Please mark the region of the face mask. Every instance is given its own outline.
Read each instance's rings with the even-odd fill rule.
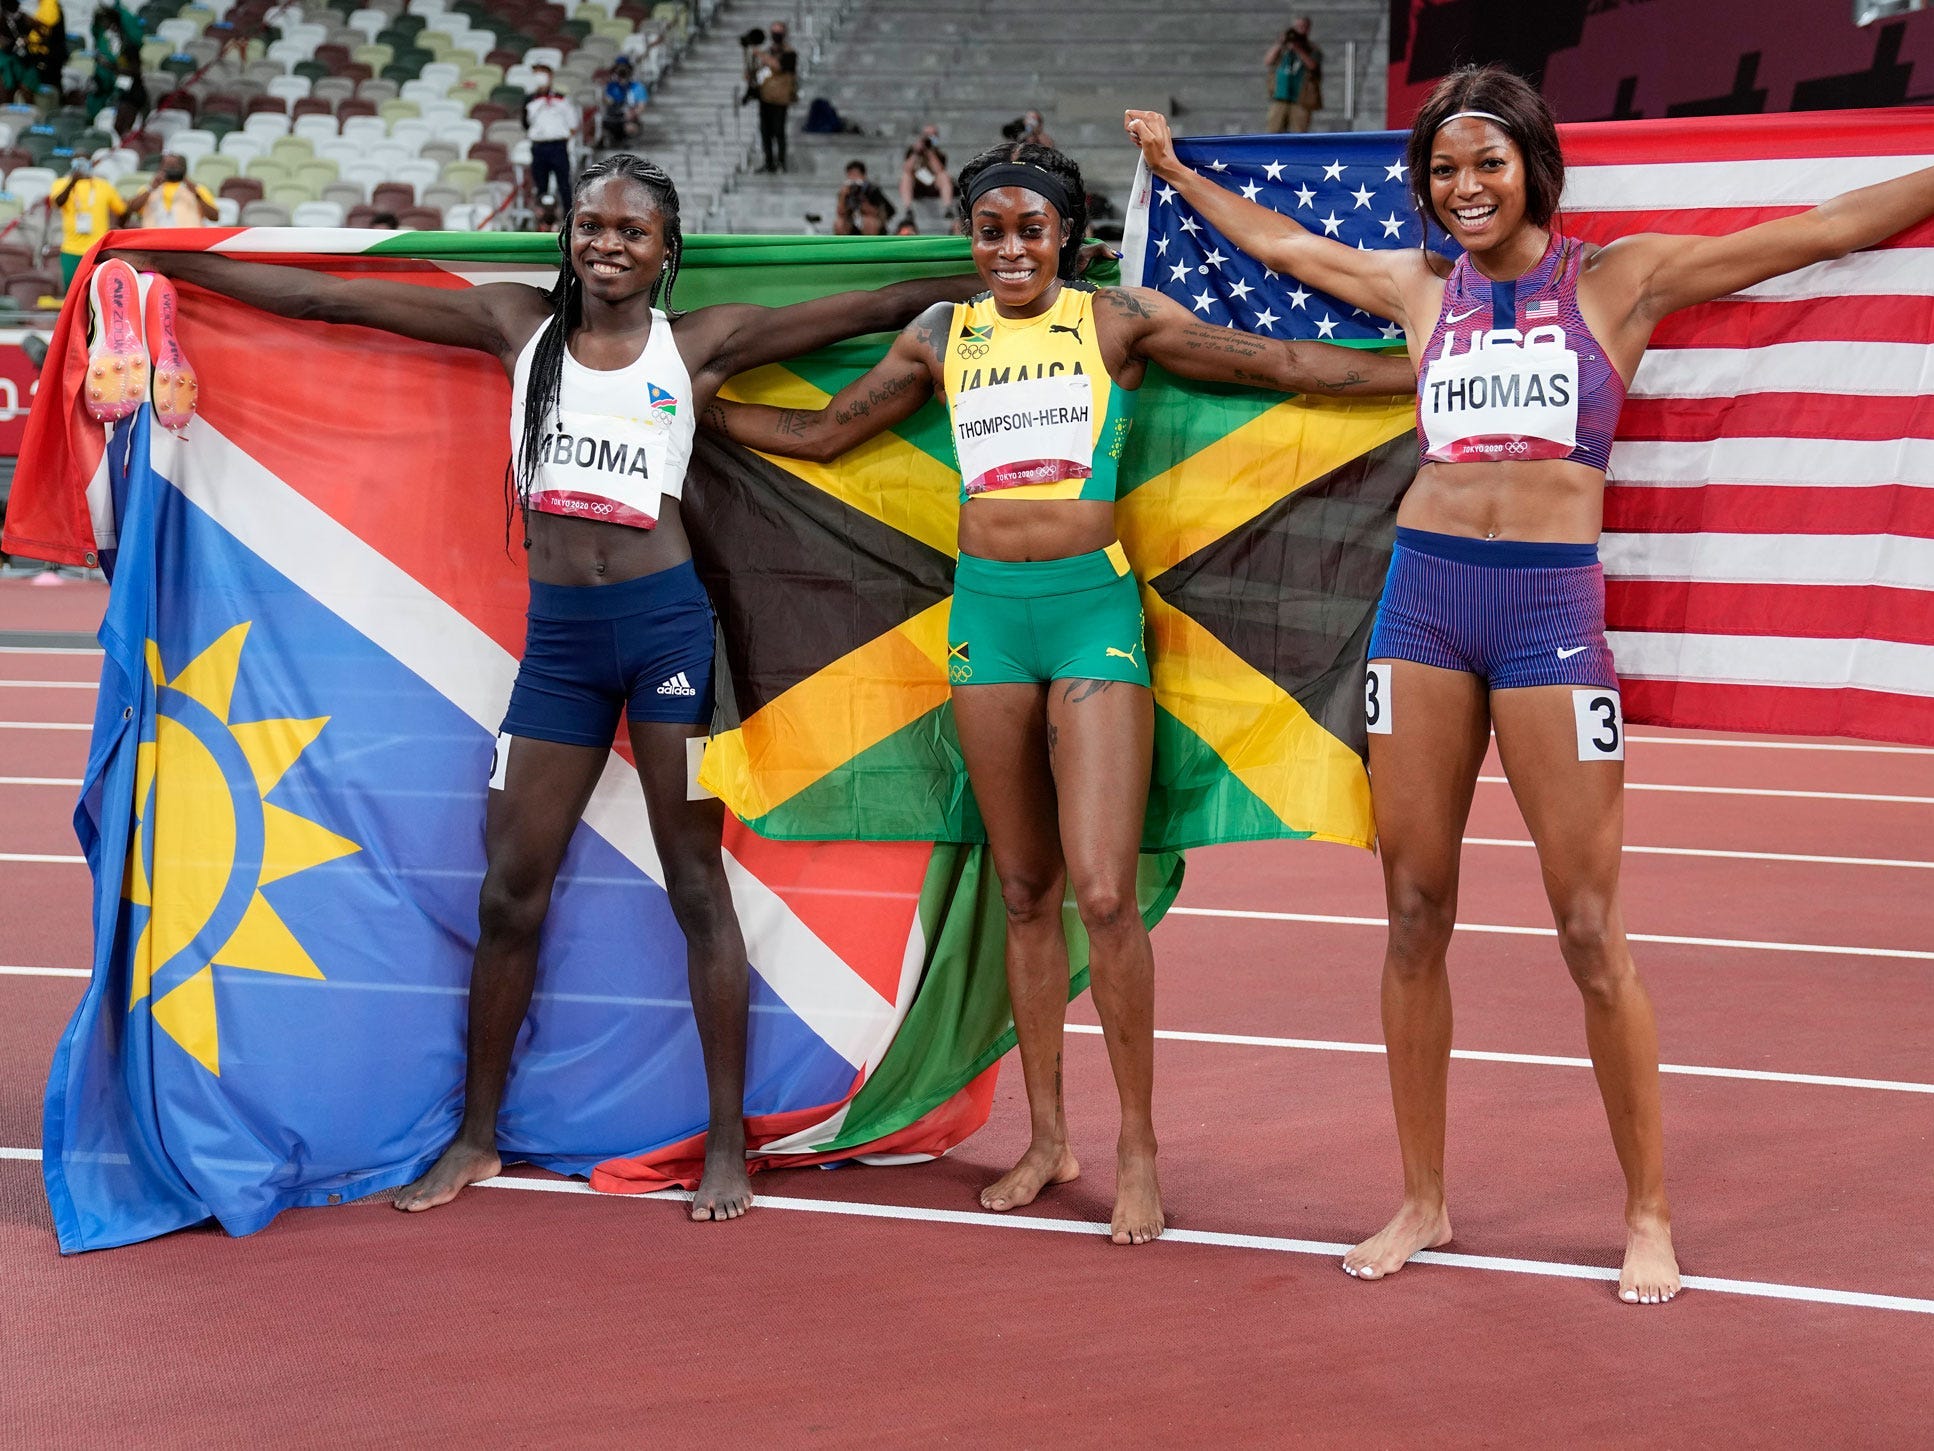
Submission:
[[[172,166],[164,169],[163,176],[166,181],[179,183],[185,179],[185,167],[176,167]]]

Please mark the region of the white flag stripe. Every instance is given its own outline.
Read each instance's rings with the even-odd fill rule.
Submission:
[[[1611,479],[1622,485],[1694,486],[1715,483],[1767,485],[1866,487],[1893,484],[1934,488],[1934,439],[1841,440],[1723,437],[1710,442],[1616,441],[1612,452]]]
[[[1934,155],[1856,156],[1626,164],[1567,167],[1562,206],[1573,211],[1710,210],[1716,208],[1772,206],[1813,206],[1852,190],[1934,165]]]
[[[1739,297],[1762,301],[1820,300],[1848,296],[1934,296],[1934,249],[1896,248],[1860,252],[1835,260],[1819,263],[1766,281],[1740,292]]]
[[[1614,631],[1608,633],[1619,675],[1626,678],[1675,679],[1701,683],[1866,690],[1934,699],[1934,647],[1861,639],[1814,639],[1770,636],[1704,635]]]
[[[1747,393],[1781,392],[1876,396],[1920,396],[1934,391],[1934,350],[1922,344],[1816,341],[1740,348],[1652,348],[1642,357],[1630,394],[1635,398],[1725,398]]]
[[[1620,578],[1711,582],[1840,585],[1865,584],[1923,590],[1934,584],[1934,540],[1883,534],[1786,535],[1780,534],[1610,532],[1602,538],[1600,552],[1606,573]]]

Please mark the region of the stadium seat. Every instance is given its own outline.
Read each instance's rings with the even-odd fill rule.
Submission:
[[[288,102],[280,97],[265,94],[248,98],[244,107],[244,121],[249,116],[265,114],[288,117]]]
[[[320,118],[327,119],[333,131],[334,99],[311,95],[296,100],[292,107],[292,120],[297,123],[301,121]]]
[[[467,118],[439,124],[434,134],[434,139],[451,142],[467,152],[480,141],[483,135],[483,125],[475,119]]]
[[[271,145],[268,155],[293,168],[314,159],[316,154],[312,143],[307,137],[292,136],[277,137]]]
[[[317,200],[316,194],[308,188],[292,182],[271,186],[265,190],[265,200],[291,210],[304,204]]]
[[[224,227],[233,227],[239,225],[239,205],[234,198],[227,196],[216,197],[218,213],[216,225]]]
[[[346,214],[345,225],[352,228],[368,228],[378,209],[364,203],[350,209]]]
[[[205,130],[190,128],[181,131],[171,138],[167,149],[181,155],[192,165],[198,158],[212,153],[217,149],[218,138]]]
[[[339,104],[353,96],[355,92],[355,82],[338,75],[316,81],[312,86],[312,97]]]
[[[365,197],[369,196],[375,187],[387,179],[387,172],[382,166],[366,162],[357,162],[341,167],[341,181],[358,183]]]
[[[466,203],[467,192],[440,182],[419,189],[419,202],[421,206],[442,209]]]
[[[238,131],[229,134],[221,139],[218,150],[221,154],[235,158],[239,165],[269,152],[270,143],[268,139]]]
[[[290,168],[270,158],[264,157],[255,159],[248,163],[246,175],[262,184],[265,190],[288,181],[291,175]]]
[[[392,120],[389,130],[390,140],[403,144],[413,154],[419,151],[422,144],[431,139],[434,129],[431,123],[418,116],[408,116]]]
[[[379,103],[378,114],[391,122],[404,118],[418,118],[420,114],[416,102],[399,98]]]
[[[336,180],[321,189],[320,200],[335,203],[346,213],[349,209],[364,203],[367,195],[365,188],[355,183]]]
[[[347,116],[341,123],[341,134],[346,139],[352,139],[361,145],[375,144],[387,138],[388,132],[387,122],[374,115]]]
[[[258,179],[245,176],[236,176],[223,183],[219,195],[224,198],[232,199],[239,205],[262,198],[265,189],[264,184]]]
[[[523,124],[516,120],[504,120],[490,123],[485,129],[484,140],[509,147],[528,140]]]
[[[339,124],[333,116],[326,114],[306,114],[295,117],[292,123],[292,135],[308,139],[312,144],[321,140],[338,137],[339,133]]]
[[[390,166],[391,175],[397,181],[408,184],[419,194],[427,187],[436,183],[441,177],[441,166],[436,161],[418,157],[414,157]]]
[[[240,221],[243,226],[288,226],[290,222],[290,213],[288,208],[266,201],[251,201],[241,208]]]
[[[309,77],[291,75],[274,78],[266,83],[268,95],[290,103],[305,98],[309,95],[312,83]]]
[[[322,198],[326,188],[337,183],[340,168],[333,161],[313,160],[300,165],[295,170],[294,175],[296,183],[306,188],[312,196]]]
[[[30,273],[8,278],[5,287],[7,296],[23,311],[33,310],[41,307],[43,298],[53,298],[57,300],[61,291],[59,278],[45,273]]]
[[[385,181],[373,186],[371,193],[371,204],[382,210],[388,210],[399,213],[404,209],[414,207],[416,200],[414,188],[405,183],[393,181]]]
[[[294,208],[291,213],[291,224],[297,227],[339,227],[343,225],[347,209],[336,201],[326,200],[306,202]]]
[[[339,169],[345,165],[365,159],[367,141],[353,137],[319,138],[316,144],[316,154],[319,159],[333,162]]]
[[[345,126],[351,118],[376,118],[376,104],[356,96],[337,103],[337,115]]]
[[[291,119],[283,114],[264,112],[250,115],[244,120],[243,128],[248,134],[261,137],[267,141],[289,134],[291,129]]]
[[[237,158],[228,155],[212,154],[203,157],[194,164],[193,177],[196,183],[206,188],[212,193],[218,193],[223,182],[240,173],[241,163]]]
[[[59,179],[59,175],[53,169],[41,166],[22,166],[14,169],[6,174],[5,189],[27,205],[41,201],[49,195]]]
[[[419,149],[419,155],[428,160],[434,161],[440,168],[459,159],[458,149],[453,143],[433,140],[424,143]]]
[[[375,77],[359,83],[357,94],[358,98],[373,103],[378,109],[387,102],[396,98],[400,93],[400,86],[394,81],[379,77]]]
[[[443,209],[418,206],[411,206],[398,213],[400,227],[405,229],[416,230],[442,230],[444,225]]]

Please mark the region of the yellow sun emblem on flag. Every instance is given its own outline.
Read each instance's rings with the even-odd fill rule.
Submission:
[[[156,642],[147,644],[147,666],[156,690],[155,738],[139,745],[136,790],[138,824],[128,861],[124,895],[149,913],[134,950],[130,1011],[153,992],[153,1022],[213,1075],[220,1072],[215,967],[322,980],[323,974],[262,894],[262,887],[359,850],[359,845],[265,799],[283,775],[320,733],[329,718],[231,722],[230,709],[249,625],[242,622],[226,632],[169,680]]]

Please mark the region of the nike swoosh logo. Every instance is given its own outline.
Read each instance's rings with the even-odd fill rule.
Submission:
[[[1479,309],[1474,307],[1461,313],[1453,313],[1447,314],[1445,321],[1447,325],[1455,324],[1475,314]]]
[[[1568,649],[1557,649],[1556,654],[1560,660],[1566,660],[1588,648],[1583,646],[1579,647],[1572,647]]]

